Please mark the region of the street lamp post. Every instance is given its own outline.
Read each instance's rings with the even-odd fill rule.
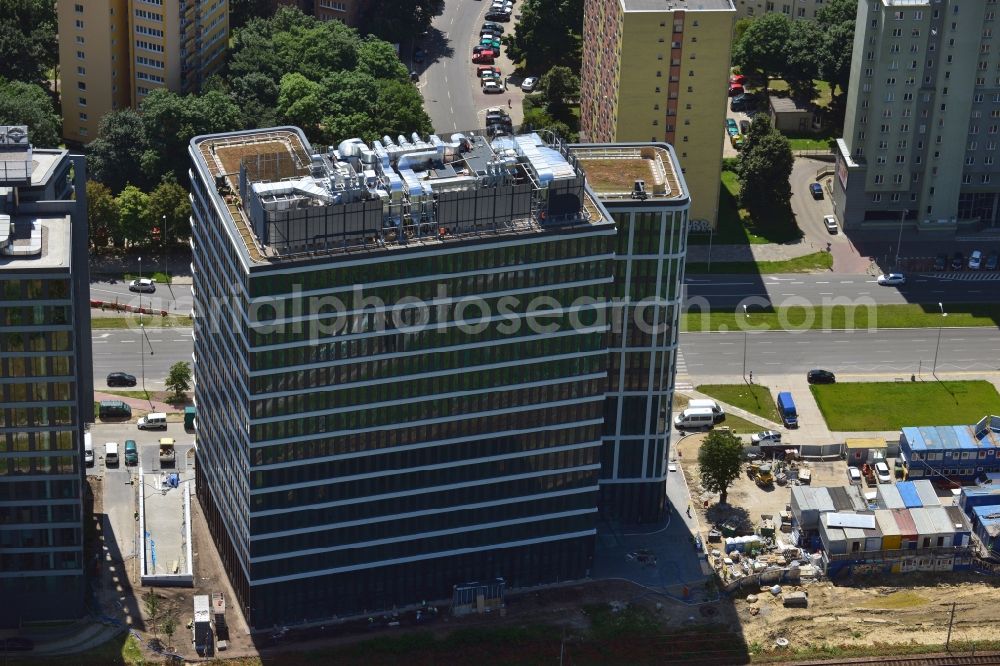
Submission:
[[[161,234],[163,238],[163,246],[164,268],[164,275],[168,275],[167,266],[167,239],[166,232],[167,216],[164,214],[162,217]]]
[[[138,263],[139,281],[137,290],[139,295],[139,316],[140,328],[142,325],[142,286],[141,282],[142,278],[141,255],[138,259]],[[142,348],[140,343],[140,349]]]
[[[895,263],[894,266],[898,269],[899,256],[901,247],[901,242],[903,227],[907,212],[905,208],[901,212],[901,216],[896,251]]]
[[[939,332],[936,345],[934,358],[932,371],[932,375],[936,378],[936,367],[940,345],[943,325],[943,318],[939,324]],[[947,313],[943,310],[943,304],[940,302],[938,303],[942,318],[947,317]]]
[[[746,370],[748,333],[745,327],[744,332],[744,339],[743,362],[743,377],[745,381],[747,372]],[[747,306],[744,303],[743,307],[745,318],[748,318]]]

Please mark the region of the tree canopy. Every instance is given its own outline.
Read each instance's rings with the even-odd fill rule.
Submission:
[[[760,114],[754,117],[739,157],[740,197],[741,203],[755,220],[762,224],[769,220],[776,223],[782,220],[794,220],[790,216],[776,214],[787,209],[791,196],[790,177],[794,160],[788,139],[771,126],[767,115]]]
[[[510,58],[515,62],[523,61],[525,70],[530,73],[546,72],[556,66],[565,66],[576,72],[580,71],[583,21],[583,0],[523,0],[520,19],[515,26],[513,33],[505,35],[502,39]]]
[[[771,12],[755,19],[745,29],[740,39],[733,47],[733,60],[744,73],[757,72],[763,77],[766,91],[769,78],[784,71],[787,53],[786,48],[791,32],[791,22],[785,14]]]
[[[728,488],[740,475],[742,468],[743,445],[740,439],[730,431],[713,430],[706,437],[699,450],[698,459],[701,484],[710,492],[716,492],[720,494],[720,503],[725,504],[727,500]]]
[[[0,73],[12,80],[43,84],[48,77],[48,71],[58,63],[57,22],[55,3],[51,0],[0,0]]]
[[[0,125],[27,125],[29,129],[29,137],[32,144],[38,147],[55,147],[60,144],[61,118],[56,114],[52,99],[46,91],[37,84],[18,81],[8,81],[0,76]]]
[[[108,186],[113,193],[121,192],[128,184],[143,186],[147,180],[143,174],[141,157],[148,147],[142,117],[134,110],[128,108],[114,111],[104,116],[99,125],[98,137],[88,145],[88,171],[91,178]]]

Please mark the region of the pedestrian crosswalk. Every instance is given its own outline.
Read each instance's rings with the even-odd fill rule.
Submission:
[[[934,277],[938,279],[962,281],[1000,281],[1000,272],[992,271],[951,271],[947,272],[937,272],[926,275],[929,277]]]
[[[676,377],[674,390],[687,391],[695,389],[688,374],[686,364],[682,353],[679,348],[676,353]]]

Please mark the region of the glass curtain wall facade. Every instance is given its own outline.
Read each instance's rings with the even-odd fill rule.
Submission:
[[[194,178],[195,368],[199,439],[198,494],[240,602],[252,628],[294,621],[311,621],[450,596],[452,585],[503,576],[513,587],[581,578],[589,574],[593,554],[608,353],[606,307],[612,284],[614,228],[610,222],[417,250],[398,249],[310,262],[247,268],[223,225],[213,220],[209,184]],[[392,306],[418,300],[432,305],[425,310]]]
[[[675,375],[677,343],[677,325],[681,304],[688,221],[688,205],[658,205],[654,202],[640,206],[604,201],[617,226],[613,324],[609,339],[608,390],[604,413],[605,427],[601,458],[601,512],[609,518],[638,523],[662,521],[667,512],[665,493],[666,461],[670,438],[670,414]]]
[[[89,314],[85,178],[83,157],[70,157],[63,151],[35,151],[36,170],[47,171],[44,178],[32,177],[32,186],[18,187],[17,197],[0,198],[0,215],[9,216],[14,228],[40,227],[46,240],[39,254],[15,257],[0,251],[0,601],[0,626],[17,626],[20,622],[75,618],[84,614],[83,499],[84,495],[83,422],[93,420]]]

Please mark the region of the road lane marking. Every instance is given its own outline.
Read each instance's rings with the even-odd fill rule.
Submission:
[[[829,284],[829,281],[817,281],[816,284]]]

